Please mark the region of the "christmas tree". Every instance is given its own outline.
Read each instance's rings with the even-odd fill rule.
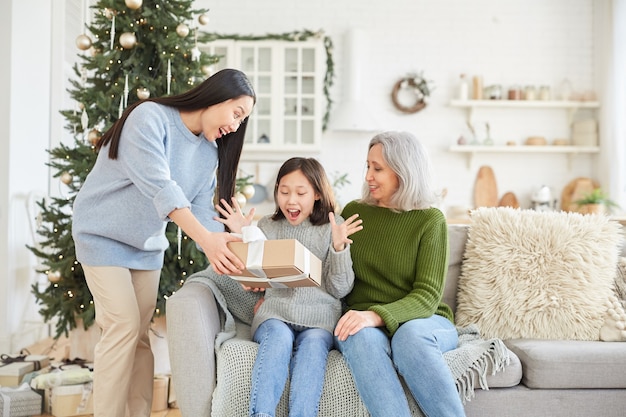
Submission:
[[[71,81],[70,96],[77,104],[77,109],[60,111],[66,120],[66,128],[72,133],[74,140],[71,146],[64,144],[50,150],[50,166],[66,191],[61,197],[51,197],[39,202],[40,213],[38,234],[42,237],[37,247],[28,247],[41,261],[39,272],[46,274],[48,281],[45,286],[34,284],[32,291],[41,307],[39,312],[46,321],[56,319],[56,337],[66,334],[81,321],[86,329],[94,323],[95,313],[91,294],[87,286],[81,265],[76,260],[74,243],[71,236],[73,200],[96,160],[95,142],[120,116],[126,106],[150,96],[174,95],[185,91],[202,81],[211,73],[211,65],[217,63],[220,57],[202,54],[197,46],[198,26],[208,24],[207,9],[192,9],[192,0],[100,0],[93,7],[93,20],[85,26],[87,31],[76,38],[76,45],[82,52],[74,69],[76,79]],[[165,233],[171,244],[165,255],[155,315],[165,314],[165,300],[181,286],[188,275],[207,267],[207,259],[174,223],[170,223]]]

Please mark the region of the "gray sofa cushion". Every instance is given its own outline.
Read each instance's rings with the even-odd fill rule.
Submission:
[[[540,389],[610,388],[626,388],[626,343],[616,342],[544,340],[530,339],[512,339],[504,341],[507,347],[519,357],[523,370],[522,382],[529,388]]]
[[[468,231],[468,225],[459,224],[461,225],[448,225],[448,236],[450,248],[450,253],[448,263],[448,271],[443,296],[443,301],[452,308],[453,311],[456,311],[456,302],[458,278],[461,273],[461,268],[464,254]]]

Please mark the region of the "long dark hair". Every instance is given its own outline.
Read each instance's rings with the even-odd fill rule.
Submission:
[[[150,101],[168,106],[184,111],[192,111],[206,108],[219,103],[244,96],[249,96],[253,98],[253,102],[256,103],[256,95],[251,84],[243,72],[233,69],[223,69],[210,77],[197,86],[186,92],[177,95],[162,97],[149,98],[135,103],[126,108],[122,115],[102,136],[96,144],[96,149],[98,150],[110,143],[109,158],[117,160],[120,137],[122,129],[129,115],[137,106],[146,101]],[[246,123],[243,123],[237,130],[217,139],[218,153],[218,163],[217,180],[218,198],[229,201],[234,194],[237,171],[246,132]]]
[[[311,158],[293,157],[284,162],[279,170],[274,188],[274,200],[277,202],[278,185],[283,177],[288,174],[295,171],[300,170],[312,186],[315,192],[321,196],[319,200],[315,201],[313,209],[309,219],[312,225],[321,225],[329,222],[328,213],[335,210],[336,206],[333,190],[329,180],[323,167],[317,159]],[[284,215],[276,202],[276,209],[272,216],[272,220],[284,219]]]

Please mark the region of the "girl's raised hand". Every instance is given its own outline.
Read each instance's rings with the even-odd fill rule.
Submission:
[[[227,203],[225,199],[220,200],[221,205],[216,205],[216,210],[225,217],[215,217],[214,219],[228,227],[232,233],[241,233],[242,227],[250,225],[254,216],[255,208],[251,208],[247,215],[244,214],[235,197],[232,197],[232,206]]]
[[[355,214],[350,217],[340,224],[336,223],[335,217],[333,212],[329,212],[329,219],[331,226],[331,230],[334,250],[338,252],[344,249],[347,244],[351,244],[352,240],[347,237],[363,229],[362,220],[358,219],[359,215]]]

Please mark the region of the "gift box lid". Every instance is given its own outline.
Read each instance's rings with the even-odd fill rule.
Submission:
[[[15,362],[0,366],[0,375],[5,376],[22,376],[34,370],[35,366],[32,362]]]
[[[20,376],[26,373],[39,370],[45,368],[50,365],[50,359],[44,355],[12,355],[2,354],[0,357],[0,375],[18,375]]]

